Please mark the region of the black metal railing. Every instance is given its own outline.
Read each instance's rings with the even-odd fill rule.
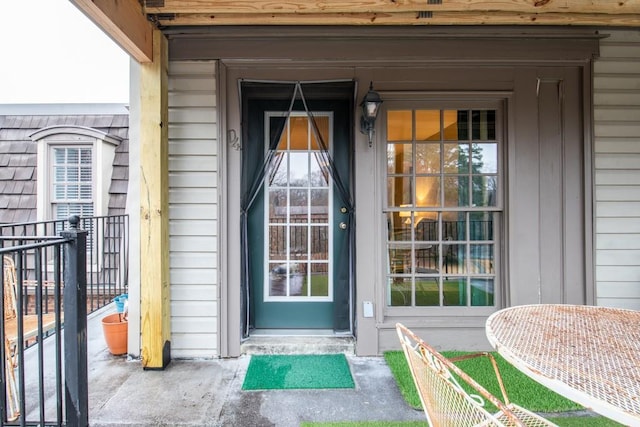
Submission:
[[[114,297],[127,292],[128,282],[128,262],[129,232],[127,215],[112,215],[110,216],[86,217],[80,218],[79,228],[87,232],[86,247],[86,255],[87,309],[88,313],[95,311],[110,303]],[[34,313],[36,288],[34,285],[37,274],[41,274],[43,281],[43,300],[47,303],[42,307],[45,313],[51,311],[54,300],[53,272],[53,249],[43,250],[41,263],[48,266],[40,271],[34,268],[35,260],[32,254],[23,254],[23,297],[20,301],[25,313]],[[55,236],[65,229],[65,220],[51,220],[46,221],[5,224],[0,224],[0,247],[14,246],[41,241],[39,236]]]
[[[80,218],[71,217],[69,229],[60,232],[60,236],[20,236],[18,245],[4,245],[0,250],[3,261],[3,274],[0,279],[3,288],[1,309],[5,326],[0,329],[0,340],[5,343],[0,349],[3,364],[0,370],[0,426],[88,426],[87,317],[87,232],[79,228]],[[29,288],[34,298],[34,313],[27,312],[21,302],[26,291],[25,280],[30,282]],[[46,301],[44,288],[51,286],[52,301]],[[30,338],[36,343],[28,348],[24,345]],[[50,338],[45,339],[47,330],[54,332]]]

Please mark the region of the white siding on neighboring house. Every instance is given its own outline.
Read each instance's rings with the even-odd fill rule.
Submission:
[[[217,315],[218,275],[217,267],[218,227],[218,155],[215,62],[169,62],[169,199],[171,311],[171,357],[183,358],[218,357]]]
[[[640,309],[640,31],[613,31],[607,30],[602,32],[610,36],[601,41],[601,55],[594,65],[595,174],[596,246],[595,269],[597,304],[601,305],[635,309]]]

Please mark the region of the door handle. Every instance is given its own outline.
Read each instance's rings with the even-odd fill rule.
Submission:
[[[343,230],[346,230],[347,228],[347,224],[344,222],[340,222],[339,224],[339,228]]]

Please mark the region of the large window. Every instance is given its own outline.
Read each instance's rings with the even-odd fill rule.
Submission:
[[[388,228],[386,248],[387,260],[387,305],[411,307],[456,306],[494,306],[498,266],[498,221],[501,208],[499,200],[499,138],[496,109],[389,109],[387,111],[386,173],[387,181],[386,214]]]

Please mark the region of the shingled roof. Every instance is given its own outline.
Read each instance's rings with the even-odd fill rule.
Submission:
[[[121,140],[116,149],[109,193],[108,215],[125,214],[128,179],[129,145],[128,135],[129,117],[127,107],[122,104],[24,104],[22,105],[0,105],[0,223],[10,223],[36,221],[37,180],[37,144],[29,137],[36,131],[53,126],[79,126],[92,128]]]

